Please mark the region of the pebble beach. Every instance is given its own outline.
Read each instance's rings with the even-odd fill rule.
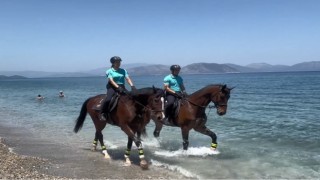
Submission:
[[[0,125],[0,179],[186,179],[182,175],[171,171],[150,165],[148,170],[142,170],[139,166],[139,160],[133,158],[133,164],[129,167],[124,167],[123,165],[122,152],[111,152],[112,160],[104,159],[102,154],[99,152],[92,152],[88,149],[81,149],[75,150],[58,144],[54,144],[36,138],[26,130],[22,128],[16,128]]]

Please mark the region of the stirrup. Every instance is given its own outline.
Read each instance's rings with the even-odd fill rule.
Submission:
[[[107,120],[105,116],[105,113],[100,113],[99,117],[100,121],[106,121]]]
[[[171,124],[169,120],[169,117],[166,117],[162,119],[161,122],[166,125],[170,125]]]

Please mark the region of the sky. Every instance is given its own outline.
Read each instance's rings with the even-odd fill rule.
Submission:
[[[320,60],[320,0],[314,0],[93,0],[0,0],[0,71],[22,71],[73,72],[90,70],[103,67],[110,67],[109,59],[116,55],[122,58],[122,64],[140,63],[159,64],[169,65],[176,64],[183,66],[194,63],[204,62],[213,63],[231,63],[241,65],[247,65],[253,63],[267,63],[273,65],[291,65],[303,62]]]

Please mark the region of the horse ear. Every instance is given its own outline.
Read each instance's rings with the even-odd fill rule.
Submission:
[[[155,87],[154,86],[153,84],[152,89],[153,87],[153,92],[156,93],[157,92]]]
[[[222,92],[227,86],[225,83],[221,88]]]

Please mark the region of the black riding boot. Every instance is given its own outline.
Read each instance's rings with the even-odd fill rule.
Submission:
[[[101,121],[106,121],[107,119],[107,115],[109,112],[109,105],[110,101],[104,101],[101,108],[99,117]]]
[[[166,118],[162,119],[162,123],[167,125],[171,124],[170,121],[170,109],[168,106],[165,110],[165,117]]]

